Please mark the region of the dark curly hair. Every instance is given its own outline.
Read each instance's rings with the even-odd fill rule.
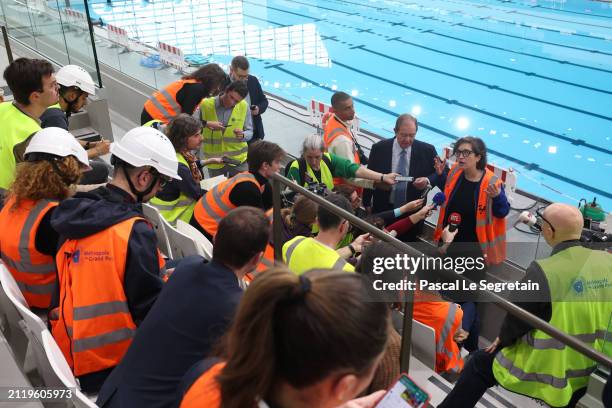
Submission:
[[[223,89],[226,82],[226,77],[229,77],[222,68],[218,64],[210,63],[201,67],[192,73],[184,76],[182,79],[194,79],[202,83],[206,90],[208,95],[215,95]]]
[[[202,122],[185,113],[181,113],[173,118],[169,123],[165,131],[166,135],[172,143],[176,151],[179,152],[186,148],[187,140],[190,136],[202,131]]]
[[[453,154],[456,154],[458,149],[460,145],[465,144],[470,144],[473,151],[475,155],[481,156],[480,159],[476,165],[476,168],[480,170],[485,170],[487,163],[487,153],[486,146],[483,140],[477,137],[470,136],[466,136],[457,140],[453,145]]]

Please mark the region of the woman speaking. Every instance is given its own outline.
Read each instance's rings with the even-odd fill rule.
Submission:
[[[487,169],[487,155],[485,143],[479,138],[468,136],[460,139],[454,144],[453,153],[456,157],[456,162],[449,171],[446,170],[444,161],[436,160],[436,169],[442,177],[440,189],[444,191],[446,200],[441,207],[437,227],[434,234],[434,240],[439,242],[443,229],[450,223],[457,224],[458,232],[447,252],[451,256],[484,256],[486,265],[500,264],[506,258],[505,237],[506,225],[505,220],[510,208],[501,180],[491,171]]]
[[[446,200],[441,206],[437,226],[434,235],[434,240],[439,241],[447,225],[457,229],[454,239],[446,251],[447,255],[454,258],[471,258],[484,257],[484,264],[488,266],[501,263],[505,260],[506,249],[505,237],[506,225],[505,218],[509,211],[510,206],[504,192],[503,184],[494,173],[486,168],[487,156],[485,143],[479,138],[468,136],[459,139],[454,145],[453,153],[457,161],[448,172],[444,162],[436,158],[435,165],[439,178]],[[463,346],[469,351],[477,350],[480,325],[476,302],[476,297],[473,293],[454,291],[442,293],[462,305],[463,310],[462,329],[470,333]],[[465,277],[477,282],[486,276],[486,268],[474,267],[464,272]],[[477,262],[472,265],[482,265]]]

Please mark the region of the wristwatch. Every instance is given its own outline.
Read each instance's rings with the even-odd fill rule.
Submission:
[[[351,244],[349,244],[348,247],[349,248],[351,252],[351,256],[355,256],[356,255],[356,251],[353,245]]]

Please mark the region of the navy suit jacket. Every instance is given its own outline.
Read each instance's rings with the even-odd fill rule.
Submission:
[[[183,258],[165,285],[156,302],[138,329],[128,350],[120,363],[113,371],[107,379],[98,395],[97,405],[108,408],[133,407],[161,408],[174,406],[176,402],[176,393],[183,377],[191,366],[207,357],[218,340],[225,332],[232,319],[242,293],[237,277],[230,269],[213,261],[209,263],[199,256]]]
[[[266,110],[268,106],[268,101],[257,78],[252,75],[248,75],[247,85],[251,103],[251,105],[257,105],[259,108],[259,114],[256,116],[252,116],[253,124],[253,136],[252,141],[264,138],[264,129],[261,116]]]
[[[437,155],[435,148],[433,145],[417,140],[415,140],[412,145],[410,160],[409,176],[417,178],[420,177],[429,177],[431,185],[436,185],[437,177],[434,166],[434,159]],[[367,167],[371,170],[385,174],[395,171],[391,169],[393,145],[395,138],[381,140],[372,146]],[[372,212],[377,213],[393,209],[393,205],[389,201],[390,195],[390,191],[378,189],[373,190],[367,189],[364,193],[363,201],[365,206],[372,206]],[[415,189],[409,182],[406,194],[406,202],[414,200],[420,197],[422,191]]]

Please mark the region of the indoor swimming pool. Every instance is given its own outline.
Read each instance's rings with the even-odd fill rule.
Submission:
[[[434,144],[438,151],[467,133],[484,139],[488,147],[490,163],[518,172],[518,187],[553,201],[576,203],[578,199],[596,197],[608,212],[612,206],[612,4],[594,1],[448,0],[226,0],[153,0],[98,2],[90,5],[92,17],[128,30],[130,36],[153,46],[158,40],[181,48],[185,54],[199,55],[200,60],[228,63],[233,55],[246,54],[250,59],[253,73],[258,76],[265,90],[306,106],[312,98],[328,103],[335,89],[353,94],[362,128],[390,138],[397,115],[410,111],[420,120],[418,139]],[[287,134],[287,138],[304,136]]]

